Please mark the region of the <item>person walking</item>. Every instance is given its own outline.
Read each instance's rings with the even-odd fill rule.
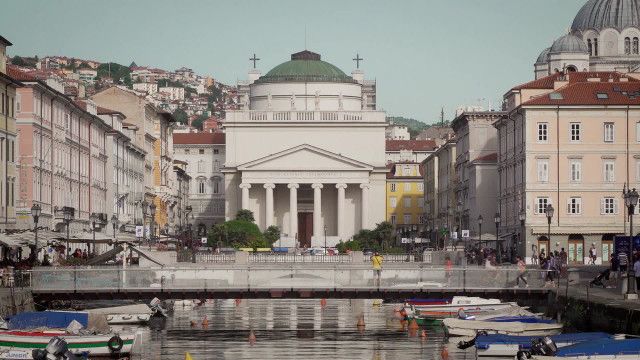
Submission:
[[[528,283],[525,277],[524,277],[526,273],[526,264],[524,260],[519,256],[516,256],[516,258],[518,269],[518,276],[516,280],[516,287],[520,287],[520,280],[524,281],[525,287],[528,287]]]
[[[592,245],[589,252],[590,257],[589,262],[589,264],[594,265],[596,265],[597,255],[597,251],[595,247],[595,244],[592,244]]]
[[[634,264],[634,268],[636,284],[636,291],[637,293],[639,289],[640,291],[640,257],[637,257],[635,262]]]
[[[538,265],[538,254],[537,247],[536,245],[532,245],[532,249],[531,262],[533,265]]]
[[[370,261],[371,259],[374,275],[374,280],[375,286],[380,286],[381,273],[382,269],[383,258],[377,251],[371,256]]]

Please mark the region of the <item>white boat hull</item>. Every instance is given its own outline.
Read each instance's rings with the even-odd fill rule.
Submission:
[[[151,314],[114,314],[106,315],[107,322],[111,325],[116,325],[139,324],[145,324],[149,322]]]
[[[488,334],[501,334],[521,336],[547,336],[559,334],[562,330],[562,324],[527,323],[517,322],[498,322],[471,320],[464,320],[452,318],[443,319],[443,323],[449,336],[467,336],[472,337],[476,335],[478,331],[484,331]]]
[[[563,357],[545,356],[533,355],[530,360],[636,360],[640,359],[640,354],[630,354],[628,355],[583,355]]]

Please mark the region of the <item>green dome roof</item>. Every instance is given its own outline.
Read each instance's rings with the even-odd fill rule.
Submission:
[[[291,55],[291,60],[283,63],[273,68],[265,75],[259,78],[256,82],[261,83],[288,82],[339,82],[354,83],[354,80],[337,67],[320,59],[320,55],[307,50],[302,51]]]

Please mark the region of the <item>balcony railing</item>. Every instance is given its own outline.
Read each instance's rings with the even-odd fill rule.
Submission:
[[[328,121],[332,122],[351,121],[385,122],[385,114],[381,111],[298,111],[294,110],[288,111],[227,111],[226,123],[243,122],[294,121]]]

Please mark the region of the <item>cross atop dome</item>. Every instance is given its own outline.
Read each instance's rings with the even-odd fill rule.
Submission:
[[[314,60],[318,61],[322,60],[320,54],[307,50],[303,50],[303,51],[298,52],[291,55],[291,60]]]

